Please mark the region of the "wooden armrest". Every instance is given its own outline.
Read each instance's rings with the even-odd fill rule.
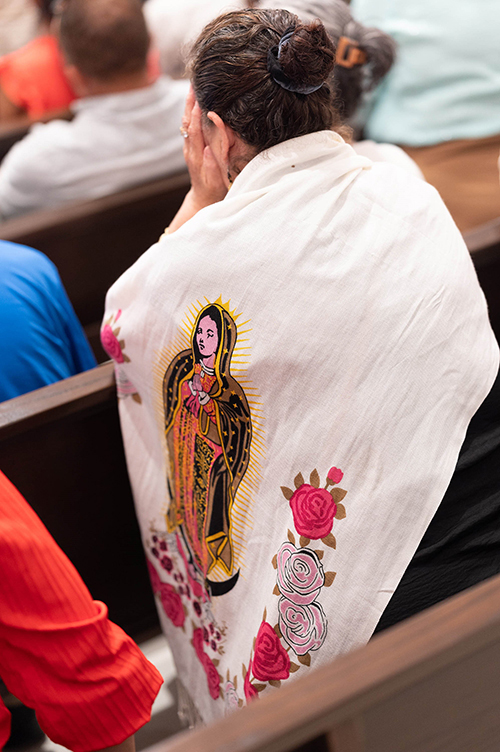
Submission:
[[[111,360],[95,368],[4,402],[0,403],[0,441],[33,428],[58,419],[64,416],[90,408],[108,401],[116,401],[114,365]]]

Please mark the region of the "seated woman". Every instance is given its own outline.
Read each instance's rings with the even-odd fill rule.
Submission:
[[[362,158],[342,139],[330,81],[336,51],[319,20],[307,25],[286,10],[248,10],[222,15],[203,30],[192,51],[191,90],[181,128],[193,186],[166,234],[117,281],[108,293],[102,340],[116,364],[120,412],[129,468],[153,586],[192,715],[208,722],[368,641],[447,490],[470,419],[489,392],[499,369],[499,350],[489,324],[485,301],[463,240],[434,188],[391,165]]]
[[[39,36],[20,49],[0,58],[0,120],[12,120],[16,118],[29,116],[33,120],[40,120],[46,115],[67,110],[75,98],[75,94],[63,71],[63,62],[56,37],[50,33],[50,26],[53,16],[54,0],[37,0],[40,14]]]

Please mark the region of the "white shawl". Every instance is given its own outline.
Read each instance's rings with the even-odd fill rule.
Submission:
[[[178,672],[204,721],[211,721],[258,694],[266,696],[280,685],[368,641],[448,486],[469,421],[491,388],[498,369],[498,348],[488,322],[486,305],[464,242],[435,189],[395,167],[361,158],[333,132],[320,132],[285,142],[257,156],[243,169],[224,200],[203,210],[172,235],[162,237],[112,286],[107,298],[103,341],[116,362],[123,434],[136,505],[162,622],[175,656]],[[192,347],[196,321],[217,330],[216,362],[203,370]],[[211,304],[211,318],[201,314]]]

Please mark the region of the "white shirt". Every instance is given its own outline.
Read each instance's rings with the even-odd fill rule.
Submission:
[[[65,202],[96,198],[130,186],[181,170],[185,165],[183,154],[183,140],[179,130],[189,84],[185,81],[173,81],[163,77],[148,87],[126,92],[84,98],[74,103],[75,117],[71,122],[59,120],[33,126],[29,134],[10,150],[0,167],[0,214],[3,219],[34,210],[58,205]]]

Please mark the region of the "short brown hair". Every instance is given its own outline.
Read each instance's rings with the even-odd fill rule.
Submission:
[[[66,58],[84,75],[98,80],[107,81],[126,75],[142,72],[147,64],[147,56],[150,42],[140,0],[65,0],[62,7],[59,34],[61,46]]]
[[[313,132],[340,126],[340,119],[334,104],[334,96],[327,80],[333,68],[335,49],[320,20],[303,25],[294,14],[281,10],[247,10],[231,12],[218,17],[204,28],[192,49],[189,68],[196,98],[203,112],[214,111],[248,144],[260,151],[286,140]],[[320,86],[316,91],[306,94],[290,91],[278,84],[268,68],[268,52],[277,47],[283,35],[291,33],[280,54],[279,61],[283,74],[299,88]]]

